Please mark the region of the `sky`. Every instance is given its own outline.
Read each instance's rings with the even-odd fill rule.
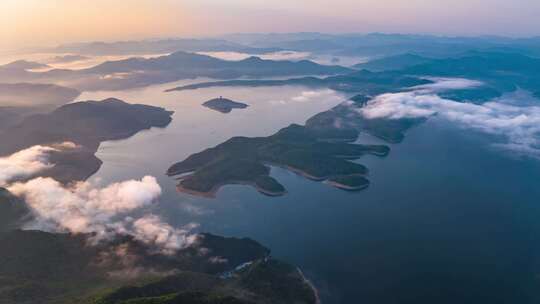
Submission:
[[[0,0],[0,48],[5,49],[27,46],[52,45],[69,42],[88,41],[103,41],[186,36],[209,36],[227,33],[250,32],[296,32],[301,31],[338,32],[373,32],[416,33],[450,35],[478,35],[483,34],[513,36],[529,36],[540,35],[540,1],[536,0],[344,0]]]

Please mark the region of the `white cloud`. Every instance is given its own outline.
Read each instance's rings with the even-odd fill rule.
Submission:
[[[73,142],[63,142],[45,146],[43,145],[37,145],[17,152],[7,157],[0,157],[0,186],[6,187],[5,186],[15,181],[33,177],[39,173],[54,166],[49,160],[51,153],[77,149],[81,147]]]
[[[463,103],[441,98],[433,93],[433,90],[424,86],[415,91],[380,95],[375,98],[359,111],[363,116],[371,119],[376,118],[401,119],[406,118],[423,118],[435,115],[466,128],[470,128],[491,134],[502,136],[506,139],[505,143],[496,145],[513,151],[540,158],[540,106],[522,106],[504,103],[502,99],[482,104]],[[470,87],[479,85],[472,81],[459,80],[455,82],[447,81],[434,86],[436,91],[447,89]]]
[[[24,181],[53,166],[49,161],[50,153],[76,149],[81,147],[71,142],[64,142],[47,146],[35,146],[15,153],[11,155],[0,159],[0,186],[6,187],[10,192],[19,197],[23,198],[33,216],[33,220],[25,225],[24,229],[34,229],[52,232],[67,232],[77,234],[95,234],[94,241],[112,238],[118,234],[130,235],[139,240],[155,247],[164,253],[171,253],[193,243],[196,237],[189,232],[196,227],[192,224],[179,229],[162,222],[156,215],[144,215],[137,219],[127,216],[135,211],[149,206],[160,197],[162,190],[154,177],[146,176],[139,180],[131,180],[112,184],[102,187],[90,182],[78,182],[68,187],[51,178],[39,177]]]
[[[65,150],[69,150],[80,149],[81,147],[81,146],[76,144],[72,142],[61,142],[63,143],[53,144],[52,146],[58,149]]]
[[[284,61],[284,60],[293,61],[306,60],[310,59],[311,53],[307,52],[287,51],[281,51],[277,52],[274,52],[261,55],[260,56],[261,59],[269,60]]]
[[[433,83],[422,85],[416,86],[412,88],[416,91],[427,92],[436,92],[448,90],[452,90],[469,88],[482,86],[484,82],[462,78],[455,78],[433,77],[425,77],[424,79],[430,80],[434,82]]]
[[[360,109],[360,113],[365,117],[370,119],[383,118],[395,119],[410,118],[419,118],[434,115],[437,111],[432,107],[442,99],[435,95],[419,95],[414,92],[408,92],[406,93],[392,93],[380,95],[371,101],[364,107]]]
[[[75,233],[89,233],[94,232],[105,233],[106,226],[116,216],[149,205],[158,198],[161,193],[161,189],[154,178],[148,176],[139,181],[135,180],[112,184],[104,188],[97,188],[89,182],[80,182],[70,188],[66,188],[58,182],[51,178],[38,178],[22,183],[16,183],[8,187],[9,191],[16,195],[24,198],[32,212],[36,217],[36,221],[32,225],[36,228],[46,228],[43,230],[50,230],[67,231]]]
[[[4,186],[9,183],[17,179],[29,177],[37,173],[53,166],[53,165],[49,163],[49,157],[50,153],[58,150],[54,148],[46,146],[34,146],[24,150],[22,150],[7,157],[0,158],[0,186]]]
[[[262,54],[251,54],[239,52],[229,52],[225,51],[223,52],[199,52],[199,54],[205,55],[213,57],[220,59],[232,61],[238,61],[246,59],[253,56],[258,57],[264,60],[286,61],[294,61],[305,60],[310,59],[311,53],[307,52],[287,51],[283,51],[273,52]]]
[[[154,215],[147,215],[137,220],[132,223],[135,238],[145,243],[154,245],[162,250],[162,252],[169,253],[173,253],[178,250],[183,248],[187,245],[193,244],[197,240],[197,236],[189,233],[198,226],[195,224],[190,224],[181,229],[175,228],[166,223],[162,222],[160,218]]]
[[[320,102],[320,101],[331,104],[337,104],[343,101],[343,95],[340,94],[330,89],[325,89],[323,90],[315,90],[301,91],[298,95],[290,97],[286,99],[274,100],[270,100],[269,103],[276,106],[287,105],[295,103]]]
[[[325,90],[307,91],[304,91],[299,95],[291,98],[292,101],[299,102],[307,102],[318,99],[324,99],[328,101],[329,102],[333,102],[337,100],[339,101],[342,97],[334,91],[329,89]]]
[[[154,177],[147,176],[139,180],[132,180],[111,184],[105,187],[101,188],[89,182],[80,182],[68,188],[51,178],[38,178],[25,182],[16,183],[8,187],[9,191],[25,200],[34,217],[33,221],[26,225],[25,229],[37,229],[52,232],[68,232],[76,234],[95,234],[94,241],[114,238],[117,234],[130,235],[139,240],[155,247],[162,252],[168,254],[191,244],[195,238],[190,232],[195,227],[191,225],[178,229],[162,222],[160,218],[154,215],[146,215],[135,219],[127,216],[135,211],[149,206],[157,200],[162,192],[161,188]]]

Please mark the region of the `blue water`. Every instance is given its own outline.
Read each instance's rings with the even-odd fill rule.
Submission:
[[[250,237],[271,248],[274,256],[300,266],[320,291],[324,303],[532,303],[531,294],[540,289],[539,275],[540,215],[540,162],[532,159],[517,158],[490,145],[497,139],[482,134],[458,128],[435,118],[408,131],[405,142],[391,146],[391,154],[384,158],[369,156],[358,160],[369,167],[371,185],[366,191],[346,192],[308,180],[282,169],[272,168],[272,175],[288,189],[288,195],[271,199],[248,187],[239,185],[223,187],[216,199],[205,199],[175,192],[175,181],[164,174],[169,165],[203,149],[216,145],[234,135],[262,136],[271,134],[292,122],[302,123],[314,114],[332,107],[342,96],[324,92],[309,102],[291,102],[294,97],[307,90],[300,87],[244,89],[240,88],[216,89],[182,92],[164,95],[160,86],[137,91],[91,93],[81,97],[104,97],[108,94],[130,101],[161,105],[176,111],[173,123],[166,129],[153,129],[122,141],[104,143],[98,154],[105,164],[93,178],[104,183],[140,177],[147,174],[157,176],[164,192],[160,201],[151,211],[180,226],[190,222],[200,223],[200,230],[228,236]],[[252,104],[249,109],[225,115],[200,107],[200,103],[217,95]],[[362,136],[361,142],[378,142],[368,136]]]

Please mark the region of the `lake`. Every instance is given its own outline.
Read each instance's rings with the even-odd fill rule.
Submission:
[[[157,105],[176,111],[168,128],[145,131],[125,140],[102,143],[97,155],[105,163],[91,179],[96,182],[107,183],[151,175],[156,176],[163,189],[163,197],[151,210],[178,227],[190,222],[200,223],[200,230],[221,235],[253,238],[272,249],[273,256],[299,266],[318,288],[324,303],[525,303],[538,282],[540,219],[540,164],[537,160],[517,158],[492,147],[493,137],[456,127],[436,117],[408,131],[404,143],[390,145],[392,150],[388,157],[365,156],[358,161],[370,169],[371,186],[362,192],[345,192],[317,182],[310,181],[283,169],[272,168],[272,175],[288,189],[288,195],[275,198],[263,196],[250,187],[235,185],[222,188],[216,199],[205,199],[176,192],[174,179],[164,175],[168,167],[192,154],[214,146],[234,136],[267,136],[292,123],[304,123],[306,119],[339,103],[348,97],[330,90],[315,90],[292,86],[264,88],[218,88],[166,93],[166,89],[200,80],[192,80],[128,91],[83,93],[79,100],[97,100],[114,97],[133,103]],[[249,108],[224,114],[202,107],[202,102],[219,96],[250,104]],[[381,142],[363,134],[359,142]]]

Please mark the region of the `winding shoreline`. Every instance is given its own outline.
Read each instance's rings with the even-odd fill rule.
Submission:
[[[313,293],[315,296],[316,301],[315,304],[321,304],[321,301],[318,289],[316,287],[305,275],[300,268],[301,267],[297,267],[297,270],[300,275],[304,281],[305,284],[310,287],[313,292]]]
[[[176,189],[178,192],[201,197],[208,198],[212,199],[217,197],[217,193],[221,190],[222,187],[230,185],[240,185],[251,186],[260,193],[272,197],[276,197],[285,195],[288,191],[279,192],[275,192],[269,191],[260,187],[253,182],[241,181],[237,181],[223,182],[213,186],[211,190],[206,192],[194,190],[184,187],[181,183],[182,180],[190,176],[191,175],[187,175],[180,179],[178,185],[177,183]]]
[[[176,189],[178,192],[200,197],[212,199],[216,198],[218,193],[222,187],[230,185],[240,185],[251,186],[260,193],[272,197],[284,196],[288,191],[277,192],[269,191],[260,187],[254,182],[242,181],[234,180],[220,183],[213,186],[211,190],[204,192],[187,188],[182,185],[183,180],[190,177],[193,173],[185,173],[181,177],[177,178],[178,183]],[[265,165],[284,169],[312,181],[321,182],[336,188],[349,191],[358,191],[363,190],[369,187],[370,183],[356,187],[350,186],[333,181],[329,181],[333,176],[316,177],[300,169],[284,165],[280,165],[275,163],[264,162]],[[361,176],[368,176],[368,171],[364,174],[354,174]],[[175,176],[174,172],[169,172],[168,176]]]
[[[327,180],[322,183],[324,183],[334,187],[337,188],[348,191],[358,191],[363,190],[368,188],[370,184],[369,182],[366,184],[359,186],[350,186],[333,181]]]

